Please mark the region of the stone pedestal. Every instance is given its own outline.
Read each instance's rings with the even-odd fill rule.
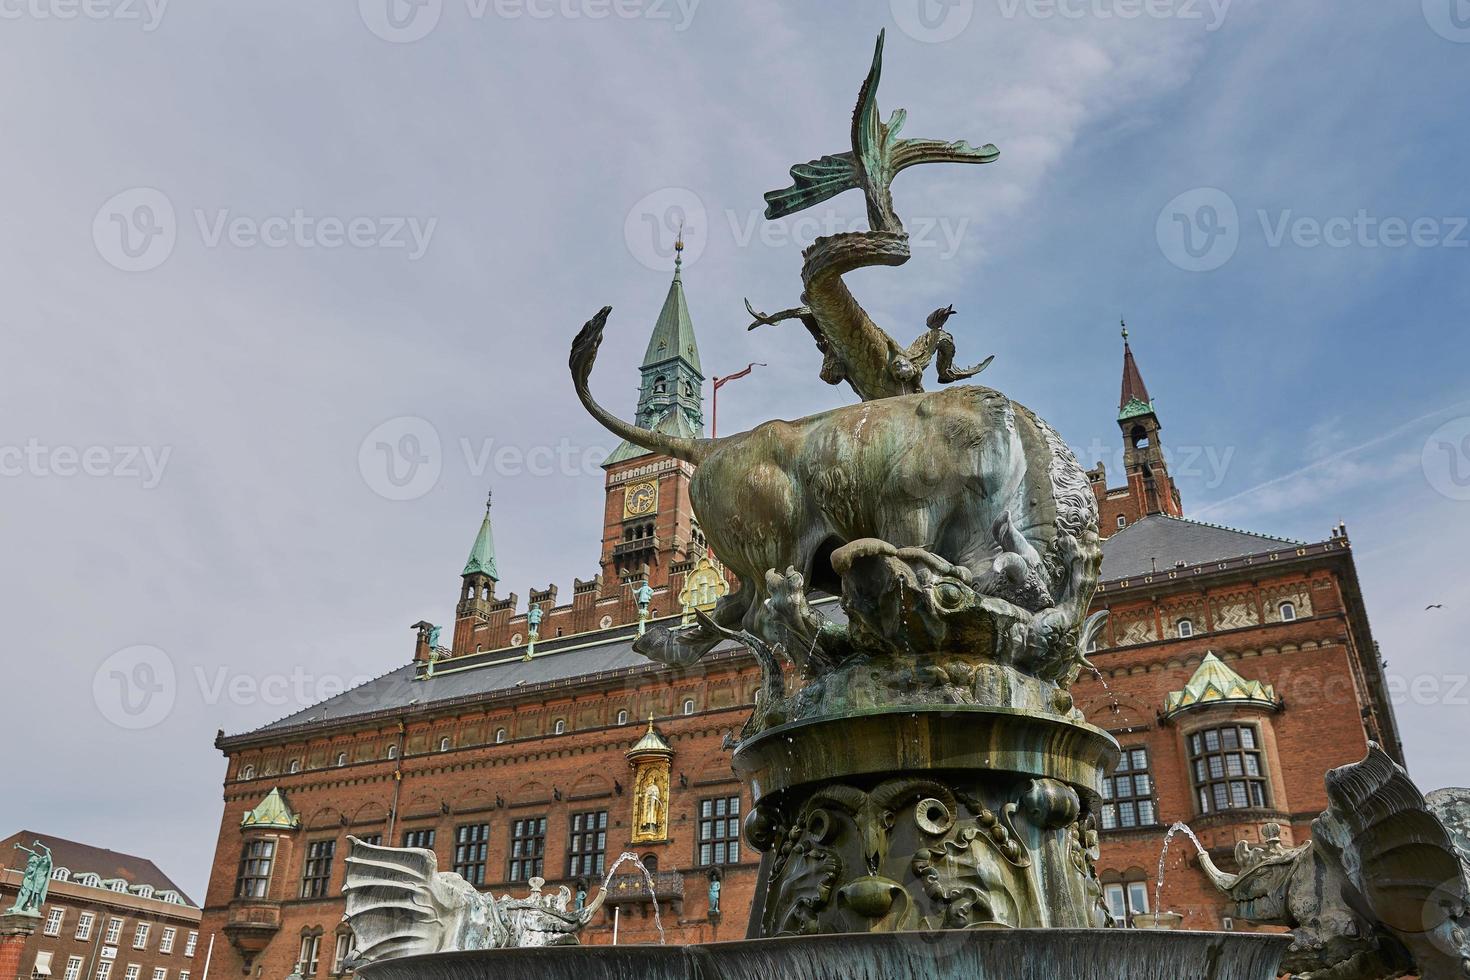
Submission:
[[[21,975],[22,959],[27,942],[36,930],[40,922],[39,915],[27,913],[0,913],[0,980],[17,980]]]
[[[755,803],[744,828],[751,845],[764,852],[764,891],[755,897],[752,934],[764,937],[987,927],[1028,928],[1095,928],[1107,924],[1096,874],[1098,783],[1115,765],[1119,748],[1106,732],[1083,723],[1026,709],[973,706],[933,706],[873,710],[777,726],[742,744],[733,757],[735,767],[751,787]]]

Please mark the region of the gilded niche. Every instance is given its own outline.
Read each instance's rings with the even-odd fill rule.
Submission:
[[[672,749],[657,731],[650,716],[647,733],[626,753],[633,771],[632,817],[630,824],[632,831],[631,839],[634,844],[667,840]]]

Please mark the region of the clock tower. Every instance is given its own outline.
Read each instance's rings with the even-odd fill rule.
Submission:
[[[694,471],[692,464],[654,453],[625,441],[606,459],[606,504],[602,559],[604,582],[631,583],[647,579],[655,591],[667,587],[676,568],[704,555],[704,540],[695,521],[688,486]],[[682,284],[682,239],[676,241],[673,279],[643,357],[636,417],[639,426],[685,437],[704,436],[702,388],[703,378],[696,340]]]

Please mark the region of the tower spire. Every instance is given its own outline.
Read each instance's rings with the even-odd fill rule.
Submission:
[[[493,489],[487,493],[484,517],[468,559],[461,574],[462,576],[481,575],[497,581],[499,577],[497,568],[491,514],[493,495]]]
[[[1125,321],[1120,321],[1124,352],[1123,370],[1119,406],[1119,420],[1153,412],[1152,402],[1129,344],[1129,333]]]

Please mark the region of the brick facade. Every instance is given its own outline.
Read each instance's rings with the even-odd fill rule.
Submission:
[[[559,604],[555,588],[531,592],[545,612],[536,659],[525,650],[526,616],[515,600],[462,592],[452,649],[430,652],[421,635],[412,672],[394,676],[393,703],[374,700],[216,741],[227,759],[220,833],[204,908],[204,932],[230,939],[215,951],[222,973],[282,978],[294,969],[305,937],[322,936],[316,977],[334,973],[343,906],[340,893],[348,834],[403,846],[409,833],[431,831],[441,871],[455,867],[458,828],[487,826],[484,888],[524,893],[525,884],[506,882],[515,821],[546,818],[544,876],[552,887],[573,883],[567,867],[571,822],[577,814],[607,811],[606,864],[626,849],[655,864],[669,942],[700,942],[743,937],[756,883],[757,855],[741,841],[737,860],[723,868],[722,916],[710,916],[699,844],[702,800],[739,798],[742,816],[751,802],[732,775],[725,738],[744,724],[760,679],[758,665],[743,651],[719,650],[692,668],[676,671],[644,663],[486,686],[475,693],[437,700],[407,696],[428,679],[592,656],[625,641],[638,614],[631,590],[646,575],[655,592],[653,615],[677,622],[683,577],[704,552],[688,497],[688,466],[649,455],[609,466],[600,575],[574,584],[571,602]],[[1147,756],[1147,821],[1104,829],[1099,869],[1110,892],[1152,879],[1165,827],[1177,820],[1191,822],[1223,868],[1237,839],[1258,840],[1262,823],[1280,822],[1287,842],[1303,839],[1326,801],[1322,781],[1326,769],[1360,760],[1370,737],[1402,757],[1344,527],[1314,545],[1296,544],[1177,519],[1182,508],[1158,441],[1158,422],[1133,364],[1134,390],[1125,374],[1127,487],[1109,491],[1101,467],[1091,473],[1107,535],[1121,513],[1130,531],[1105,542],[1105,553],[1120,554],[1140,533],[1186,534],[1194,543],[1144,558],[1147,570],[1102,582],[1092,606],[1111,616],[1092,658],[1101,676],[1082,678],[1073,693],[1088,719]],[[1248,728],[1262,774],[1260,804],[1203,814],[1189,746],[1194,733]],[[631,847],[634,804],[627,753],[652,716],[672,750],[668,841]],[[1186,685],[1211,651],[1244,678],[1272,684],[1283,700],[1280,706],[1212,705],[1164,717],[1165,697]],[[1163,904],[1185,915],[1188,927],[1221,928],[1225,912],[1182,842],[1170,855]],[[648,902],[619,894],[583,936],[584,943],[611,943],[615,913],[620,942],[656,941]],[[242,854],[251,841],[270,841],[275,849],[263,895],[237,895]],[[242,817],[278,786],[300,823],[291,829],[241,828]],[[308,850],[321,841],[334,847],[322,896],[302,897]],[[630,518],[624,496],[631,485],[652,480],[658,485],[655,511]],[[1253,543],[1209,551],[1211,533]]]

